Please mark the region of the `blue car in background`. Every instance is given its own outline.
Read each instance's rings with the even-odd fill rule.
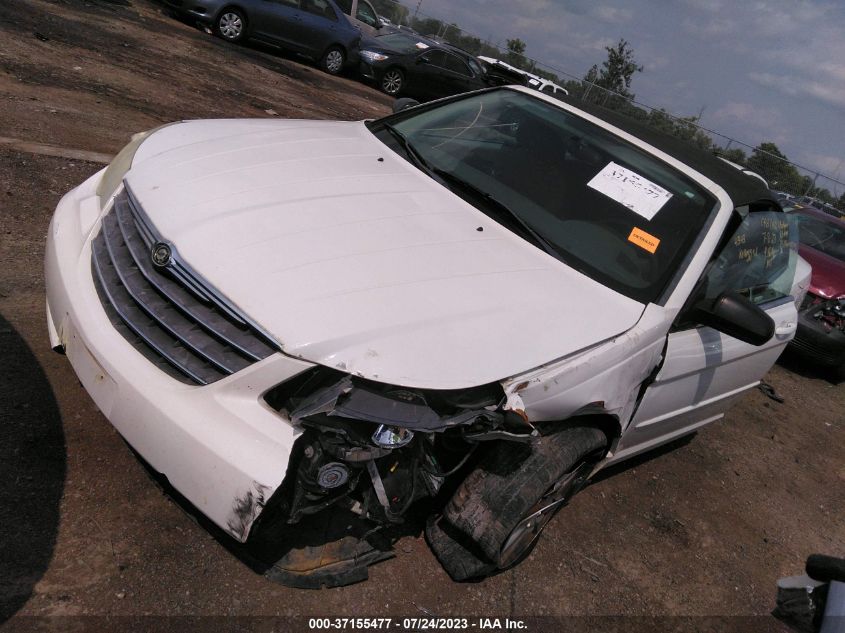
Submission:
[[[236,0],[204,0],[200,3],[195,0],[165,0],[166,4],[184,16],[195,19],[212,27],[217,35],[231,42],[241,42],[248,38],[297,52],[318,61],[321,68],[331,74],[338,74],[348,65],[356,65],[358,61],[358,47],[362,33],[353,26],[333,0]]]

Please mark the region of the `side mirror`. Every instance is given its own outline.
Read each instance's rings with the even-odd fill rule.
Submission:
[[[416,59],[416,64],[428,64],[431,62],[425,56],[421,56]]]
[[[775,329],[775,323],[768,314],[747,298],[736,292],[726,292],[714,300],[702,301],[693,308],[691,316],[699,323],[747,343],[757,346],[763,345],[773,337]]]
[[[403,110],[409,108],[419,105],[419,101],[412,98],[403,97],[395,100],[392,106],[392,111],[395,113]]]

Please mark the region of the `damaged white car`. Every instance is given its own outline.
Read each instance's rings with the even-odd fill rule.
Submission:
[[[367,565],[391,556],[396,539],[422,529],[438,560],[455,580],[477,579],[514,565],[528,554],[546,523],[599,469],[690,432],[722,416],[732,400],[757,384],[793,335],[810,271],[797,258],[792,227],[766,188],[721,161],[613,115],[560,101],[527,89],[508,87],[466,94],[362,122],[231,120],[181,122],[136,136],[111,165],[62,198],[50,227],[46,255],[48,327],[53,347],[65,352],[85,389],[129,444],[203,514],[238,542],[278,581],[304,587],[344,584],[367,578]]]

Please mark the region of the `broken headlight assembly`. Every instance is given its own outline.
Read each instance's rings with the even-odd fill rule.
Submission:
[[[526,444],[539,435],[537,430],[517,413],[504,410],[505,394],[499,383],[455,391],[412,389],[376,383],[321,367],[309,370],[265,394],[265,401],[301,428],[284,482],[270,501],[257,525],[259,532],[274,532],[269,538],[294,544],[276,567],[302,565],[305,548],[296,545],[304,534],[330,524],[348,526],[344,538],[356,535],[354,548],[377,532],[384,541],[383,554],[397,537],[414,532],[437,504],[443,504],[467,471],[471,469],[476,450],[483,441],[500,439]],[[355,551],[353,557],[366,559],[365,552]],[[341,559],[349,554],[336,554]]]
[[[839,298],[831,300],[826,300],[820,297],[808,294],[803,306],[803,311],[820,323],[823,328],[829,333],[835,330],[845,332],[845,298]]]

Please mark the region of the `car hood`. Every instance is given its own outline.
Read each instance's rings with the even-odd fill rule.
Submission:
[[[615,292],[563,264],[495,222],[405,161],[372,135],[362,122],[236,120],[190,122],[163,128],[142,143],[125,181],[163,238],[174,244],[183,260],[278,341],[286,354],[382,382],[426,388],[460,388],[501,380],[614,337],[635,325],[645,306]]]
[[[845,262],[805,245],[800,245],[799,253],[812,267],[812,275],[809,289],[810,293],[827,298],[836,298],[845,296]]]

